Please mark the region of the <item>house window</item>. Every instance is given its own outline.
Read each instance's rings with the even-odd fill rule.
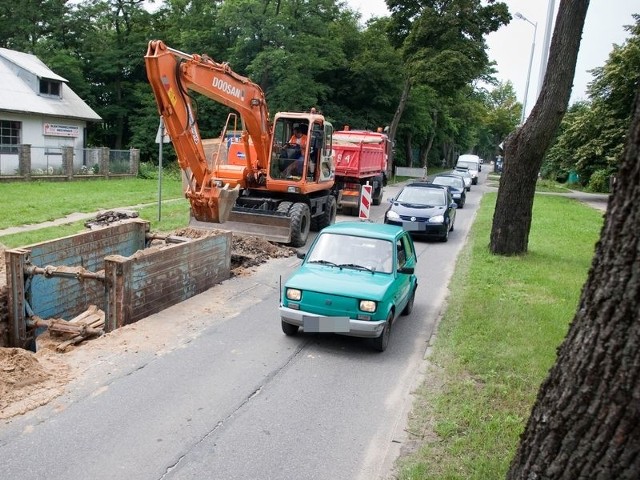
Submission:
[[[21,142],[21,122],[15,121],[0,120],[0,153],[11,154],[18,154],[18,146]]]
[[[40,94],[61,97],[61,82],[59,81],[44,78],[40,78]]]

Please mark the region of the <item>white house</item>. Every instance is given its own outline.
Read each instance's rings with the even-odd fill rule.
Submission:
[[[101,121],[101,117],[82,100],[67,84],[67,80],[52,71],[34,55],[0,48],[0,83],[2,90],[0,97],[0,175],[10,175],[15,173],[18,167],[18,146],[24,144],[31,145],[31,169],[51,170],[61,164],[60,160],[62,147],[74,147],[74,166],[83,164],[82,152],[86,144],[86,127],[88,122]]]

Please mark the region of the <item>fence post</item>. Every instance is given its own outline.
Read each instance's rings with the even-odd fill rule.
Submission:
[[[30,179],[31,173],[31,144],[22,144],[18,146],[19,156],[19,170],[18,174],[22,176],[26,179]]]
[[[110,151],[108,147],[100,147],[100,162],[99,160],[100,167],[100,172],[105,178],[109,178],[109,161]]]
[[[68,179],[73,179],[73,164],[74,152],[73,147],[69,146],[65,146],[62,150],[62,161],[64,173]]]
[[[139,169],[140,150],[136,148],[131,148],[130,151],[130,173],[137,177]]]

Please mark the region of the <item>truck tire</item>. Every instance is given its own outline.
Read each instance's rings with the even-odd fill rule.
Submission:
[[[372,199],[372,204],[375,206],[381,205],[383,196],[383,189],[381,185],[380,188],[377,190],[375,192]]]
[[[312,219],[312,226],[314,231],[319,231],[328,226],[335,223],[337,212],[337,204],[335,198],[331,195],[330,195],[324,210],[322,214]]]
[[[294,247],[301,247],[305,245],[310,231],[310,210],[308,205],[304,203],[299,202],[292,205],[290,210],[291,222],[291,245]]]
[[[373,205],[381,205],[383,199],[385,180],[383,175],[375,177],[373,181],[372,202]]]
[[[277,212],[288,214],[290,209],[293,204],[292,202],[287,201],[283,201],[279,203],[277,208]]]

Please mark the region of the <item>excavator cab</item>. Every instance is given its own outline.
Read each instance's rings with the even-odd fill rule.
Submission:
[[[270,168],[269,173],[271,178],[277,180],[281,179],[296,182],[316,183],[320,181],[328,181],[333,179],[331,161],[331,146],[332,125],[320,118],[302,118],[298,115],[292,118],[282,117],[277,118],[273,127]],[[295,130],[302,134],[300,140],[296,141]],[[320,168],[323,164],[324,159],[324,170]]]

